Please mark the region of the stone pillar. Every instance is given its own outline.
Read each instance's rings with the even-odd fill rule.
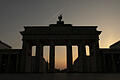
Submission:
[[[115,63],[114,54],[111,55],[112,65],[112,70],[111,68],[112,72],[117,72]]]
[[[97,40],[94,42],[95,46],[94,45],[95,50],[94,53],[95,51],[96,61],[96,67],[97,65],[96,70],[98,72],[102,72],[103,70],[103,64],[102,59],[102,55],[99,51],[99,40]]]
[[[20,68],[20,72],[31,72],[31,61],[32,51],[32,47],[28,41],[24,40],[23,39],[23,44],[21,57]]]
[[[44,45],[40,44],[36,46],[36,56],[43,57],[43,46]]]
[[[90,43],[89,46],[90,52],[90,56],[94,56],[95,55],[94,52],[93,45],[95,44]]]
[[[12,54],[8,54],[8,59],[7,63],[8,61],[7,66],[6,72],[12,72],[11,69],[12,67],[11,62],[11,58]]]
[[[26,52],[27,46],[27,41],[23,40],[22,51],[22,53],[20,55],[20,72],[25,72],[25,68],[26,60],[25,59],[27,58],[25,57],[26,55],[27,50]]]
[[[72,67],[72,45],[73,44],[69,43],[67,45],[67,68],[68,72],[71,72],[73,70]]]
[[[97,52],[99,52],[99,45],[98,40],[94,40],[96,41],[91,42],[89,46],[90,46],[90,65],[91,63],[90,67],[90,71],[93,72],[101,72],[101,67],[102,65],[100,59],[101,61],[101,55]]]
[[[0,54],[0,72],[2,72],[2,54]]]
[[[20,57],[18,53],[16,56],[16,72],[19,72],[19,66],[20,68],[19,59]]]
[[[29,43],[28,50],[26,56],[26,67],[25,65],[26,70],[24,71],[28,72],[32,72],[32,47]]]
[[[50,44],[50,50],[49,63],[49,68],[50,72],[54,72],[55,68],[55,48],[54,44]]]
[[[42,71],[43,69],[43,65],[41,61],[42,61],[43,57],[43,45],[42,44],[38,44],[36,47],[36,71],[34,72],[44,72]],[[41,62],[41,63],[40,64],[40,62]]]
[[[84,44],[84,42],[80,42],[82,43],[78,44],[78,54],[79,62],[78,63],[79,67],[78,71],[80,72],[84,72],[86,69],[86,64],[85,66],[86,63],[85,62],[86,58],[85,60],[86,56],[85,42]]]
[[[82,43],[78,44],[78,58],[82,56],[82,57],[85,56],[86,56],[86,55],[85,43],[84,42],[80,42]]]

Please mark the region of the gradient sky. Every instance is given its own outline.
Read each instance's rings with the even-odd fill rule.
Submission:
[[[0,0],[0,40],[1,40],[7,43],[13,47],[14,48],[21,48],[22,44],[22,40],[21,42],[22,37],[19,32],[24,30],[23,26],[28,25],[26,26],[37,25],[47,25],[51,24],[56,23],[57,19],[57,15],[62,14],[64,15],[63,20],[64,20],[66,24],[81,25],[92,25],[99,26],[98,29],[102,31],[102,34],[100,36],[100,47],[103,48],[107,48],[112,44],[120,39],[119,31],[120,29],[119,22],[120,24],[120,0]],[[62,63],[60,65],[63,63],[65,64],[65,48],[63,47],[57,47],[56,50],[56,60],[57,62],[56,65],[58,65],[57,63]],[[48,47],[45,47],[45,57],[47,57]],[[73,54],[75,57],[77,52],[75,52],[77,50],[75,46],[74,48],[74,52],[76,54]]]

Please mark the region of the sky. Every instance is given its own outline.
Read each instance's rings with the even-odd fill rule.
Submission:
[[[19,32],[24,30],[24,27],[22,26],[33,26],[31,25],[47,26],[50,24],[55,24],[57,20],[57,16],[60,14],[63,14],[63,19],[66,24],[71,24],[75,26],[79,25],[80,26],[98,26],[98,29],[96,30],[102,31],[102,34],[100,36],[100,48],[109,48],[109,46],[116,42],[120,40],[119,29],[120,31],[120,25],[119,27],[120,19],[120,0],[0,0],[0,40],[10,45],[14,48],[17,49],[21,49],[22,47],[22,37]],[[58,66],[58,68],[65,67],[66,61],[65,52],[65,46],[61,47],[56,46],[56,66]],[[48,60],[48,57],[49,47],[46,46],[44,51],[46,60]],[[73,48],[73,52],[74,60],[77,56],[77,47],[74,46]]]

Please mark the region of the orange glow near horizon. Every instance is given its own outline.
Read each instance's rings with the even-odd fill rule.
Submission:
[[[67,59],[66,46],[56,46],[55,55],[56,55],[55,58],[55,68],[60,69],[65,69],[67,66],[66,62],[67,64]],[[78,50],[77,46],[72,46],[72,51],[73,61],[71,62],[75,62],[74,61],[78,56]]]
[[[66,64],[67,62],[66,60],[67,58],[66,54],[67,56],[66,51],[66,46],[55,46],[55,68],[60,69],[64,69],[68,66]],[[45,62],[46,60],[49,64],[49,46],[44,46],[43,55],[45,59]],[[74,61],[78,56],[78,50],[77,46],[72,46],[72,51],[73,61],[74,63]],[[33,45],[32,52],[32,56],[35,56],[36,51],[36,47],[34,46]]]
[[[55,46],[55,68],[59,69],[63,69],[66,68],[66,46]]]

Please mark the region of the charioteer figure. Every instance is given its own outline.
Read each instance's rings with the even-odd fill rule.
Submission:
[[[57,24],[64,24],[64,21],[62,21],[62,17],[64,16],[60,15],[58,17],[59,21],[57,21]]]

